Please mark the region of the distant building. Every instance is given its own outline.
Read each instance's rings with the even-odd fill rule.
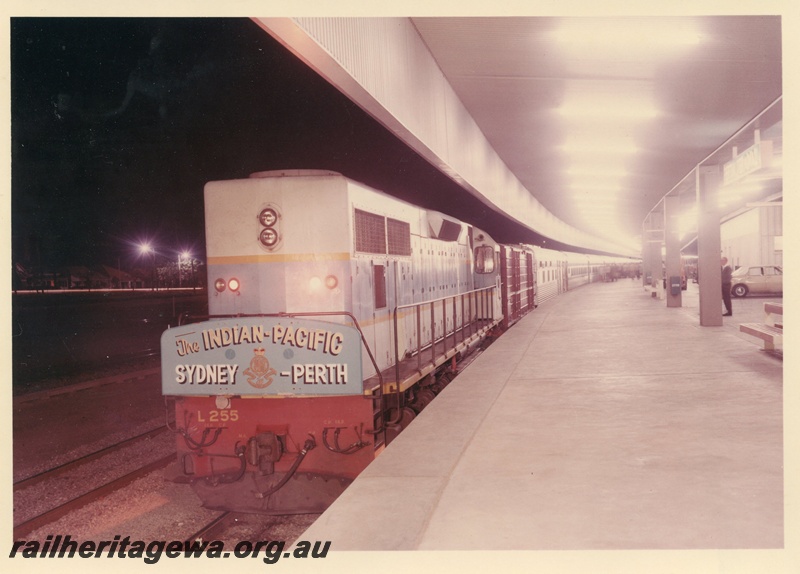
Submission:
[[[134,289],[137,285],[137,279],[130,274],[119,269],[103,265],[102,268],[104,272],[110,279],[110,288],[127,289]]]
[[[205,268],[203,263],[199,261],[192,271],[179,276],[177,267],[172,268],[164,267],[154,269],[150,268],[135,268],[129,271],[106,265],[100,265],[92,267],[82,266],[69,266],[51,269],[28,266],[18,262],[14,266],[14,272],[12,276],[12,290],[33,290],[37,291],[52,290],[90,289],[119,289],[123,290],[173,288],[179,287],[190,288],[203,287],[205,283]]]
[[[721,243],[722,255],[728,258],[734,269],[742,266],[783,265],[783,241],[782,204],[778,202],[776,206],[761,205],[753,209],[746,210],[722,224],[721,229]]]

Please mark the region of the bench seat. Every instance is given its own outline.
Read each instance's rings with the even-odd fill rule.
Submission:
[[[763,340],[765,350],[771,350],[782,349],[782,343],[783,329],[774,326],[761,323],[743,323],[739,325],[740,331],[750,335],[754,336]]]
[[[783,315],[782,311],[783,307],[782,303],[765,302],[764,305],[765,319],[765,323],[783,329]]]

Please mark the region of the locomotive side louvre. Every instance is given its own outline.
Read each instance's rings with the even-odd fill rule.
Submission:
[[[350,181],[353,213],[353,310],[373,346],[373,351],[382,370],[395,365],[395,351],[401,360],[441,339],[477,316],[477,305],[471,301],[470,310],[457,304],[454,311],[428,302],[457,297],[476,289],[476,276],[471,246],[473,230],[459,221],[439,213],[415,207]],[[499,308],[495,302],[487,315],[499,317]],[[397,307],[397,343],[395,347],[394,312]],[[491,287],[496,284],[494,271],[486,281]],[[424,316],[417,322],[417,307]],[[493,295],[499,303],[499,293]]]
[[[351,257],[349,274],[352,284],[352,312],[358,321],[380,369],[386,369],[392,362],[394,342],[393,335],[387,327],[391,319],[391,309],[406,296],[397,286],[410,271],[412,245],[414,236],[419,235],[417,209],[399,202],[392,206],[373,191],[342,178],[346,183],[348,191],[347,215],[342,221],[346,225]],[[376,373],[371,363],[365,371],[365,376]]]

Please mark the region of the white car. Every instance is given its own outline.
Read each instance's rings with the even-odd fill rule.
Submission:
[[[737,268],[732,274],[732,282],[731,293],[737,297],[744,297],[751,293],[754,294],[778,293],[782,294],[782,268],[778,266],[750,266]]]

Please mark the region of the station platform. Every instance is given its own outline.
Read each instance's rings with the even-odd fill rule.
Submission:
[[[734,314],[720,327],[700,327],[696,285],[690,285],[681,308],[669,308],[633,279],[587,285],[543,304],[510,329],[455,379],[300,538],[307,540],[330,540],[335,550],[495,550],[780,549],[784,546],[783,357],[761,350],[759,341],[738,332],[738,323],[763,320],[763,303],[781,298],[734,299]]]

